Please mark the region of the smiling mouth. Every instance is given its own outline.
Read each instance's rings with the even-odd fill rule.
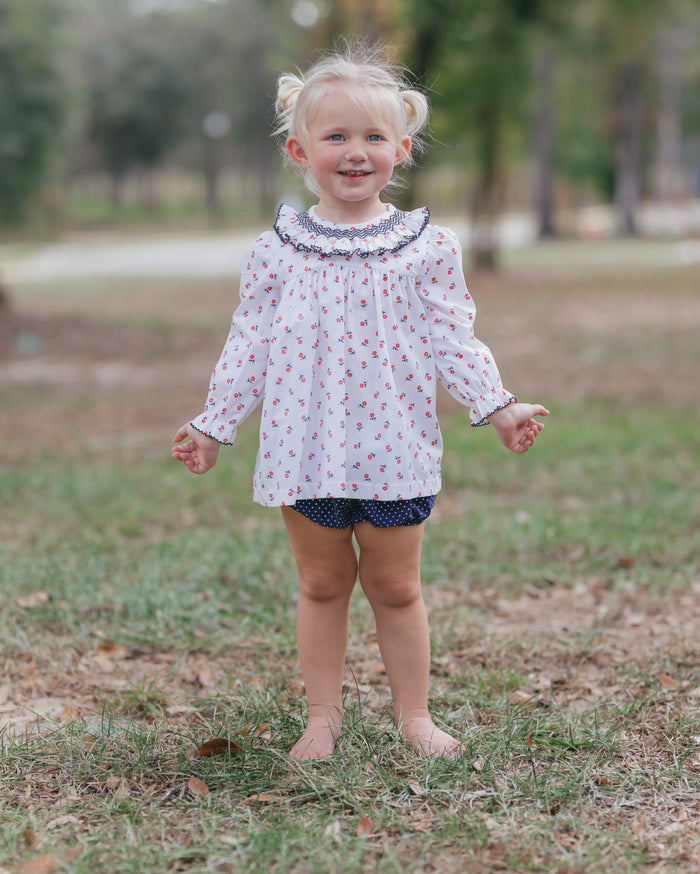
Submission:
[[[340,171],[340,175],[346,176],[352,178],[361,178],[370,175],[370,171],[362,170],[347,170],[345,171]]]

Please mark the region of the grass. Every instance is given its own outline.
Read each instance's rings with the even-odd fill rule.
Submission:
[[[506,349],[505,368],[525,359],[529,387],[553,409],[542,440],[525,458],[505,455],[488,429],[469,430],[445,403],[445,487],[426,531],[423,574],[433,633],[433,707],[439,722],[466,736],[467,754],[457,762],[416,760],[403,745],[389,717],[388,696],[369,609],[358,593],[353,606],[346,689],[347,720],[339,751],[324,764],[293,763],[284,754],[300,733],[305,714],[294,644],[295,574],[278,514],[252,505],[249,495],[256,439],[254,422],[242,429],[239,446],[223,453],[215,474],[191,478],[167,458],[167,442],[185,403],[199,392],[207,350],[178,395],[160,405],[133,445],[113,439],[130,421],[145,421],[153,388],[123,383],[99,392],[111,415],[87,423],[78,411],[90,387],[31,385],[32,397],[60,425],[15,448],[0,474],[5,513],[0,524],[1,751],[0,867],[12,872],[268,872],[558,872],[564,874],[695,872],[700,861],[700,761],[697,633],[700,541],[700,415],[661,384],[685,373],[692,356],[692,319],[672,329],[663,321],[673,304],[690,300],[687,272],[666,268],[653,278],[671,289],[650,336],[667,365],[657,384],[635,382],[642,351],[622,326],[613,345],[603,342],[610,325],[577,326],[580,348],[598,347],[616,374],[627,374],[625,398],[600,375],[574,395],[560,326],[541,317],[565,305],[559,276],[546,271],[508,276],[508,284],[529,295],[523,318],[558,358],[538,371],[539,350]],[[485,309],[509,319],[513,304],[505,290],[488,287]],[[197,748],[214,737],[230,738],[240,748],[227,755],[202,756]],[[1,390],[6,411],[25,409],[25,390],[11,384]],[[640,273],[624,274],[637,302],[650,302]],[[617,266],[611,283],[622,308],[631,295]],[[177,357],[171,311],[162,320]],[[211,326],[214,348],[220,341],[221,325]],[[600,275],[588,279],[594,298]],[[159,334],[151,308],[149,331]],[[578,277],[577,297],[588,286]]]

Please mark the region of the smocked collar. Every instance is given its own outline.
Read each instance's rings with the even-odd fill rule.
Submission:
[[[395,252],[417,239],[429,223],[430,215],[427,207],[405,212],[389,206],[386,212],[374,220],[357,225],[337,224],[318,218],[313,211],[301,212],[285,204],[281,204],[273,228],[283,242],[292,244],[297,250],[327,255],[379,255],[389,252]]]

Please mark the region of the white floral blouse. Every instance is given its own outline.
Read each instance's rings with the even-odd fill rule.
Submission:
[[[241,270],[241,303],[234,314],[231,330],[213,374],[204,413],[192,422],[193,427],[220,442],[233,443],[237,427],[262,399],[259,448],[254,475],[254,501],[267,506],[293,505],[298,499],[340,497],[398,501],[439,492],[442,440],[436,414],[436,382],[438,377],[456,399],[468,407],[473,426],[516,399],[503,386],[490,350],[473,335],[475,307],[465,285],[459,241],[451,231],[430,224],[427,208],[405,213],[390,207],[381,218],[361,226],[336,225],[282,204],[273,229],[257,238]]]

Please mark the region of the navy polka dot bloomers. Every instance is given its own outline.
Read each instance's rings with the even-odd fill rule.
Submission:
[[[298,500],[292,507],[309,519],[325,527],[341,529],[359,522],[368,521],[375,527],[386,527],[416,525],[427,519],[436,500],[436,496],[426,496],[411,499],[387,501],[346,498],[327,498]]]

